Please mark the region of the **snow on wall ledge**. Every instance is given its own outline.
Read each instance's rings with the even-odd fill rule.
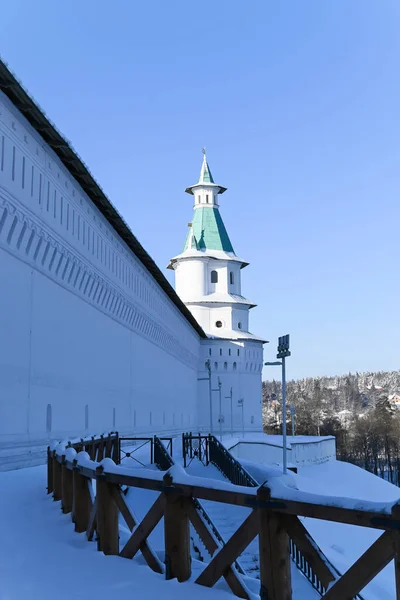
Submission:
[[[332,436],[323,437],[303,436],[287,437],[287,459],[290,464],[300,467],[318,464],[330,461],[336,459],[336,439]],[[231,446],[227,446],[231,453],[238,459],[243,459],[264,464],[282,464],[282,451],[283,447],[282,436],[268,435],[253,436],[245,441],[236,440]]]

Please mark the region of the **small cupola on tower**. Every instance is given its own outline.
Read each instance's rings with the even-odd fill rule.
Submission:
[[[227,188],[215,184],[210,168],[207,161],[205,148],[202,149],[203,155],[203,159],[199,179],[197,183],[185,189],[185,191],[194,196],[194,208],[197,209],[206,207],[211,208],[218,208],[218,195],[224,193]]]

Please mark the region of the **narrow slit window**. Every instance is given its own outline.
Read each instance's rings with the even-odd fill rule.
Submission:
[[[234,274],[231,270],[230,275],[230,284],[233,285],[234,283]]]

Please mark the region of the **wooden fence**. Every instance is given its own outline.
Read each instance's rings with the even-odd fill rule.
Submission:
[[[394,505],[391,511],[383,511],[381,505],[368,504],[365,510],[341,507],[341,499],[327,498],[329,504],[310,502],[307,494],[298,492],[297,500],[273,497],[268,487],[249,488],[216,481],[208,488],[207,481],[192,477],[174,467],[163,475],[149,470],[146,475],[128,474],[120,466],[110,469],[85,458],[72,458],[70,450],[64,448],[48,451],[48,491],[53,493],[55,500],[61,500],[62,512],[71,514],[77,532],[85,532],[89,541],[97,531],[98,547],[104,553],[132,559],[140,550],[150,568],[159,573],[165,573],[167,579],[177,578],[180,583],[191,577],[191,561],[189,527],[190,521],[212,557],[195,582],[211,588],[223,576],[235,595],[249,600],[249,593],[233,566],[236,559],[255,537],[259,535],[260,579],[260,596],[262,600],[292,600],[292,593],[288,537],[304,555],[326,590],[322,597],[326,600],[351,600],[394,558],[396,600],[400,600],[400,504]],[[384,531],[371,547],[337,580],[310,540],[299,516],[373,528]],[[223,547],[219,548],[196,508],[196,500],[206,500],[250,508],[251,512]],[[140,524],[136,521],[126,502],[121,486],[153,490],[160,493]],[[165,568],[150,546],[148,537],[163,517],[165,538]],[[126,544],[120,549],[118,522],[120,512],[132,534]],[[96,480],[96,498],[93,493],[92,479]]]

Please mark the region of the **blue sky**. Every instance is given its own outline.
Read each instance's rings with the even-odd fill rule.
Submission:
[[[243,293],[259,305],[251,312],[251,330],[271,341],[265,352],[265,360],[274,359],[277,336],[290,332],[292,345],[288,378],[368,370],[400,369],[399,268],[400,196],[400,5],[398,0],[261,0],[244,3],[230,0],[119,2],[112,4],[103,0],[56,2],[52,0],[14,0],[3,5],[0,23],[1,56],[74,146],[139,239],[161,268],[181,250],[192,213],[191,198],[183,190],[197,180],[201,162],[201,147],[205,145],[215,181],[229,188],[221,199],[221,212],[236,252],[251,263],[243,272]],[[269,370],[264,377],[280,376]]]

